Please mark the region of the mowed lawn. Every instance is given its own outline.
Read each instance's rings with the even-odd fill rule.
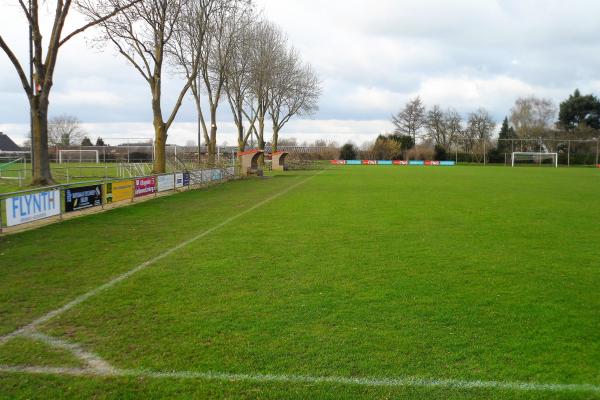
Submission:
[[[211,228],[218,228],[43,324],[38,331],[79,345],[122,371],[138,371],[130,376],[77,376],[0,372],[0,398],[393,398],[600,399],[600,170],[574,169],[481,167],[356,167],[335,167],[321,172],[290,172],[270,178],[234,182],[204,190],[189,192],[0,238],[0,337]],[[80,367],[80,361],[69,353],[20,336],[0,346],[0,365]],[[542,389],[541,384],[589,385],[568,389]],[[489,387],[468,387],[476,381],[489,382]],[[331,377],[322,382],[298,377]],[[254,210],[238,218],[231,218],[259,204]],[[360,385],[345,378],[364,378]],[[396,384],[406,378],[410,384]]]

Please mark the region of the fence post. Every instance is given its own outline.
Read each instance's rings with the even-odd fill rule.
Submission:
[[[596,166],[600,165],[600,139],[597,139],[596,141],[597,145],[596,150]]]
[[[483,158],[484,162],[484,167],[487,163],[486,156],[487,155],[486,152],[486,141],[485,138],[483,142],[484,156]]]
[[[59,194],[59,220],[62,221],[63,219],[63,212],[62,197],[63,199],[62,192],[64,192],[60,189],[64,187],[59,186],[58,188]]]
[[[0,198],[0,234],[4,233],[3,232],[3,223],[2,218],[3,220],[3,214],[2,209],[3,211],[2,202],[2,198]]]
[[[571,146],[571,142],[569,139],[568,144],[568,167],[570,167],[570,154]]]

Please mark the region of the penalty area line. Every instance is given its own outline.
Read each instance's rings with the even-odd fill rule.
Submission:
[[[125,280],[163,259],[219,229],[240,218],[262,206],[284,195],[325,171],[325,169],[312,175],[259,202],[247,209],[237,214],[226,219],[220,223],[185,241],[165,251],[159,255],[114,278],[106,283],[79,296],[61,307],[51,311],[9,334],[0,337],[0,346],[13,338],[32,331],[37,327],[75,307],[89,299]]]
[[[474,381],[451,379],[433,379],[413,377],[399,378],[368,378],[354,377],[263,374],[238,374],[211,372],[182,371],[178,372],[156,372],[144,370],[122,370],[118,369],[101,371],[79,368],[44,367],[22,366],[10,366],[0,365],[0,373],[86,377],[139,378],[220,381],[232,382],[277,383],[328,384],[351,386],[382,387],[413,387],[459,389],[480,389],[503,390],[522,392],[550,392],[559,393],[576,392],[600,394],[600,386],[589,384],[559,384],[524,382],[496,381],[478,380]]]

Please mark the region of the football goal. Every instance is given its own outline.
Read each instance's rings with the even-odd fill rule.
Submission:
[[[513,152],[512,155],[512,167],[520,165],[546,165],[558,168],[558,153],[531,152]]]
[[[59,150],[59,164],[68,163],[99,163],[99,150],[85,150]]]

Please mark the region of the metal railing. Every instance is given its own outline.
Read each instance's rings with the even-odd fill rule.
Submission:
[[[0,193],[0,235],[8,226],[6,205],[8,199],[46,192],[60,191],[60,213],[46,217],[33,219],[24,223],[15,224],[9,228],[16,229],[20,226],[26,226],[32,223],[51,219],[56,216],[60,222],[65,214],[65,203],[63,194],[66,190],[90,186],[96,186],[101,185],[104,189],[107,184],[146,179],[155,178],[156,182],[152,198],[164,193],[174,192],[186,189],[189,190],[205,187],[214,183],[220,183],[235,179],[239,176],[236,167],[228,167],[226,168],[215,168],[187,171],[181,171],[164,174],[143,175],[119,178],[111,178],[79,181],[4,193]],[[159,176],[173,176],[173,186],[166,190],[159,191],[158,180]],[[177,186],[177,177],[185,173],[189,174],[189,184],[186,186]],[[107,194],[103,189],[101,205],[97,206],[89,207],[89,209],[98,208],[104,208],[107,203]],[[133,189],[131,200],[147,198],[149,196],[136,196],[135,191]],[[128,204],[120,200],[121,202],[111,203],[111,205],[122,203]],[[220,179],[213,179],[216,175]],[[213,173],[218,170],[218,174]],[[210,171],[210,173],[204,173]]]

